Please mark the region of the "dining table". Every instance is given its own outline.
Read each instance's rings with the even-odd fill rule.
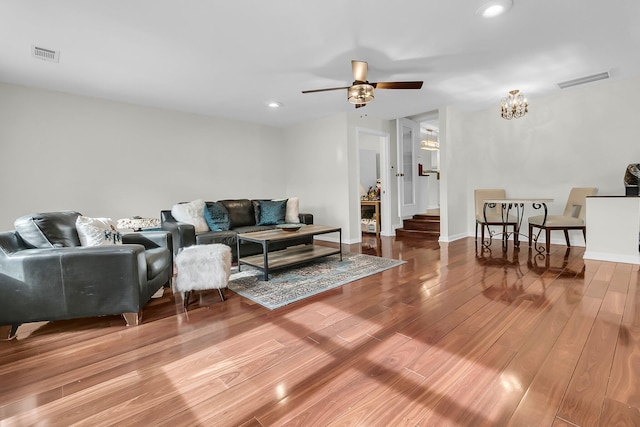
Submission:
[[[547,198],[497,198],[484,200],[483,214],[485,218],[485,223],[487,220],[487,210],[492,209],[500,205],[501,207],[500,211],[502,220],[504,224],[501,232],[494,232],[490,230],[487,242],[483,241],[482,244],[486,249],[490,247],[493,237],[502,235],[502,245],[505,252],[508,248],[508,240],[513,234],[514,246],[519,248],[520,240],[517,236],[522,236],[528,238],[529,236],[520,232],[525,212],[525,207],[530,206],[535,210],[541,210],[543,217],[542,225],[545,224],[548,214],[547,204],[552,203],[555,199]],[[516,226],[513,232],[508,231],[506,225],[510,217],[512,218],[515,214]],[[536,236],[532,236],[535,243],[534,247],[538,250],[537,242],[540,232],[538,232]]]

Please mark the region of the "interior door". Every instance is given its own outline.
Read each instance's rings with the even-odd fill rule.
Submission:
[[[418,213],[418,206],[416,194],[417,164],[416,158],[420,135],[418,123],[405,118],[397,119],[397,139],[398,167],[396,175],[398,179],[398,197],[400,218],[409,218]]]

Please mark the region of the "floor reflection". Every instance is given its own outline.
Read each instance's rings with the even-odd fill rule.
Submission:
[[[541,292],[533,292],[524,286],[523,279],[524,275],[520,259],[520,249],[516,247],[509,251],[503,251],[501,250],[494,252],[489,248],[482,246],[480,251],[476,250],[476,261],[485,268],[482,269],[482,277],[483,295],[489,299],[509,304],[524,300],[533,301],[540,304],[546,300],[544,283],[542,283]]]
[[[577,262],[575,267],[570,264],[571,247],[567,247],[561,258],[558,253],[547,254],[536,251],[529,248],[528,252],[527,267],[531,270],[541,275],[543,272],[549,272],[558,274],[562,277],[572,277],[583,278],[585,273],[585,266],[583,261]]]
[[[361,249],[361,253],[366,254],[378,256],[382,256],[382,242],[380,238],[374,235],[362,233]]]

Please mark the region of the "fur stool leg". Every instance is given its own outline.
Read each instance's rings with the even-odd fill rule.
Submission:
[[[175,287],[174,291],[183,293],[184,306],[187,307],[191,291],[200,290],[217,289],[222,301],[224,301],[223,288],[227,287],[231,269],[231,250],[229,246],[221,244],[211,244],[207,245],[196,245],[185,248],[176,256],[175,260],[177,272],[176,278],[174,282]]]

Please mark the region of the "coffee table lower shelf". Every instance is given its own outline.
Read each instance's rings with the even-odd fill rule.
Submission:
[[[316,245],[303,245],[290,247],[286,249],[268,253],[268,271],[276,269],[302,264],[312,260],[341,253],[340,249]],[[252,266],[262,270],[267,277],[265,270],[264,256],[260,254],[239,259],[239,263]],[[269,278],[265,277],[266,281]]]

